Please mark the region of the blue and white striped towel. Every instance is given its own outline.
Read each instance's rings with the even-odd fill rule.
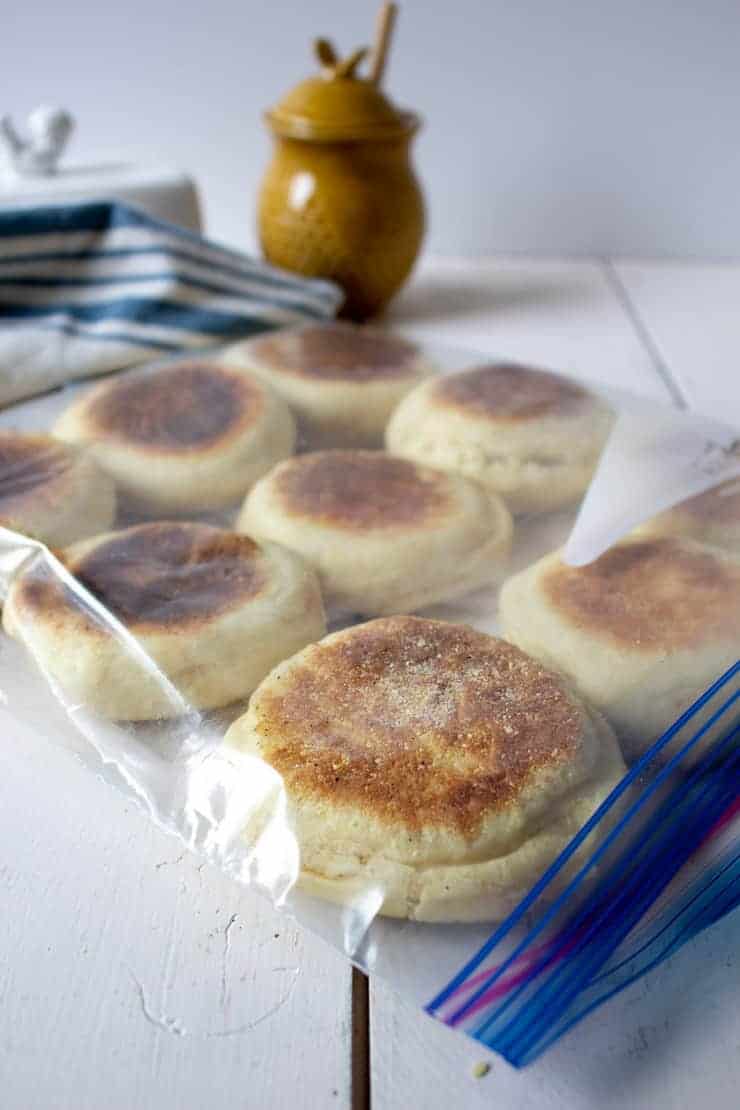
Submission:
[[[211,347],[279,325],[333,316],[341,301],[341,292],[331,283],[298,278],[213,243],[193,233],[155,219],[140,210],[111,202],[0,211],[0,405],[35,394],[67,381],[110,371],[171,353]]]

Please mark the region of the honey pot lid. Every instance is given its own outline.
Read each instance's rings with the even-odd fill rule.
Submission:
[[[275,133],[285,137],[317,141],[391,139],[411,134],[419,125],[419,117],[414,113],[398,109],[379,87],[387,48],[388,30],[385,44],[379,52],[376,46],[368,77],[361,77],[355,72],[368,53],[366,47],[356,50],[344,60],[340,60],[330,42],[325,39],[317,39],[313,48],[320,65],[320,74],[299,83],[272,109],[266,113],[267,122]]]

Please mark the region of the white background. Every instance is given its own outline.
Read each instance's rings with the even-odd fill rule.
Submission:
[[[733,0],[565,0],[404,0],[388,80],[394,98],[422,112],[428,122],[416,149],[431,208],[430,246],[445,253],[480,254],[503,251],[727,257],[740,255],[740,4]],[[314,67],[308,46],[315,35],[330,34],[345,53],[371,37],[376,4],[352,0],[129,0],[118,4],[89,0],[25,0],[5,5],[0,38],[0,108],[22,116],[41,99],[64,102],[81,122],[72,157],[79,161],[114,159],[174,163],[193,172],[203,187],[209,231],[240,246],[252,238],[255,192],[269,152],[259,113]]]

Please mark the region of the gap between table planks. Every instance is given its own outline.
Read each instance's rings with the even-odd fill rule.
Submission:
[[[3,773],[0,780],[0,1067],[3,1110],[177,1110],[338,1107],[350,1107],[351,969],[344,958],[257,897],[184,850],[177,840],[160,832],[133,804],[102,783],[64,751],[17,724],[4,706],[0,711],[0,733],[4,742]]]
[[[740,1023],[736,1001],[740,985],[740,914],[735,913],[704,934],[676,956],[595,1013],[534,1066],[519,1073],[475,1043],[440,1026],[376,979],[370,983],[370,1041],[373,1110],[403,1110],[411,1104],[430,1110],[449,1110],[449,1106],[506,1110],[586,1110],[628,1107],[632,1110],[681,1110],[705,1104],[716,1110],[735,1110],[740,1079]],[[505,356],[578,373],[592,379],[699,409],[716,418],[740,424],[740,267],[602,261],[590,263],[498,258],[474,264],[450,261],[427,264],[393,311],[393,323],[411,336],[476,347],[484,354]],[[476,1080],[472,1069],[480,1060],[491,1064],[491,1072]]]

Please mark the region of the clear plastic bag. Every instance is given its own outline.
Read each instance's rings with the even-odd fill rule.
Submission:
[[[454,1026],[461,1026],[519,1067],[531,1061],[586,1014],[740,903],[740,662],[719,679],[637,763],[516,910],[487,941],[480,951],[429,1005],[429,1011]],[[556,900],[547,898],[547,889],[583,841],[598,834],[600,825],[604,828],[587,859]]]
[[[94,571],[94,550],[71,557],[9,528],[0,529],[0,563],[6,631],[0,647],[0,688],[11,713],[71,749],[107,779],[136,798],[158,824],[243,883],[250,883],[333,943],[361,968],[383,975],[436,1016],[484,1041],[518,1065],[528,1062],[587,1011],[734,905],[737,899],[737,665],[623,777],[611,765],[589,810],[585,802],[543,854],[543,874],[529,895],[513,883],[507,918],[491,933],[492,923],[503,915],[465,912],[459,922],[387,916],[390,880],[384,859],[372,852],[335,900],[320,896],[322,884],[307,884],[293,800],[278,770],[252,751],[223,741],[228,728],[245,713],[246,701],[196,709],[186,691],[199,691],[200,655],[214,650],[197,621],[219,615],[221,578],[239,582],[245,598],[254,585],[241,583],[237,549],[218,538],[233,525],[237,504],[178,516],[168,524],[167,543],[180,534],[184,547],[173,576],[170,552],[162,566],[138,568],[136,552],[125,546],[113,575],[113,603],[105,605]],[[494,636],[500,633],[498,602],[501,583],[563,545],[565,565],[586,565],[647,519],[740,474],[734,430],[610,391],[602,396],[617,416],[599,468],[582,503],[515,518],[512,551],[489,584],[420,610],[419,617],[462,624]],[[43,433],[88,386],[71,386],[1,412],[0,431]],[[289,624],[305,617],[315,588],[294,569],[278,591]],[[489,362],[469,352],[435,349],[422,352],[443,374]],[[175,640],[160,633],[176,603],[178,581],[194,600]],[[119,498],[117,528],[149,527],[158,514],[131,506]],[[336,605],[327,612],[329,632],[354,627],[360,620]],[[213,668],[221,680],[241,648],[236,636]],[[297,649],[274,642],[275,659],[260,664],[264,673]],[[138,702],[151,707],[137,719],[114,708]],[[279,575],[280,554],[272,553],[258,573]],[[197,577],[205,548],[216,578]],[[217,637],[233,636],[231,624],[217,625]],[[136,381],[158,371],[159,366],[135,371]],[[75,612],[60,633],[60,610]],[[264,637],[251,641],[269,648],[271,633],[267,624]],[[610,905],[615,882],[623,894]],[[305,631],[304,644],[320,635]]]

